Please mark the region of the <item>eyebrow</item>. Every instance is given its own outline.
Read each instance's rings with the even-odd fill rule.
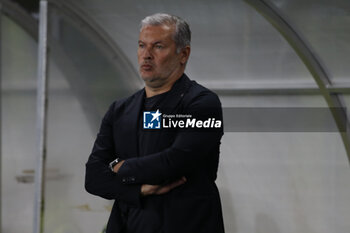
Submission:
[[[157,41],[151,44],[154,44],[152,45],[160,43],[165,43],[162,41]],[[139,39],[138,43],[146,43],[144,42],[140,40]]]

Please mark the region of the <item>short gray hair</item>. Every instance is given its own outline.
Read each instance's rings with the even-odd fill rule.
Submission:
[[[190,46],[191,40],[191,32],[189,26],[186,21],[185,21],[181,18],[177,16],[172,15],[163,13],[157,13],[146,17],[141,21],[140,30],[144,27],[148,25],[154,25],[152,26],[163,25],[167,25],[171,26],[174,25],[175,27],[175,32],[173,36],[177,49],[178,54],[179,53],[181,49],[187,47],[185,46]]]

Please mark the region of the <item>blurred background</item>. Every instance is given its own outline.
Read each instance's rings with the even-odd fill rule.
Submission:
[[[56,0],[48,3],[48,96],[46,148],[44,232],[51,233],[100,233],[107,221],[113,202],[88,194],[84,188],[85,163],[90,153],[102,117],[112,101],[131,94],[144,86],[138,75],[136,54],[140,19],[153,13],[162,12],[178,15],[188,22],[192,31],[192,51],[186,73],[192,79],[216,92],[219,96],[225,111],[236,109],[324,109],[330,113],[332,123],[320,121],[318,130],[292,130],[293,128],[278,129],[264,120],[259,120],[259,110],[250,129],[247,124],[238,130],[232,129],[226,130],[222,140],[220,162],[217,182],[221,195],[226,233],[342,233],[350,231],[350,201],[349,136],[347,130],[339,128],[339,118],[347,125],[347,108],[350,103],[350,4],[348,0],[181,0],[177,1],[161,0]],[[1,214],[0,233],[33,232],[35,182],[41,182],[34,179],[38,153],[37,106],[39,0],[2,0],[0,20],[1,60],[0,66],[1,98],[1,152],[0,156]],[[239,125],[242,119],[234,114],[225,114],[225,125],[234,122]],[[324,130],[323,124],[334,124],[333,130]],[[270,115],[273,120],[283,119],[278,115]],[[334,106],[345,111],[332,112]],[[316,113],[310,122],[319,120]],[[294,112],[289,110],[292,120]]]

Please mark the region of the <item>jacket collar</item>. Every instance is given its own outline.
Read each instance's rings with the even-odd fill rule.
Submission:
[[[188,78],[186,74],[183,74],[174,84],[172,88],[166,96],[164,101],[162,101],[159,107],[161,111],[168,113],[168,114],[173,112],[181,101],[188,90],[189,86],[190,88],[191,82],[189,78]]]

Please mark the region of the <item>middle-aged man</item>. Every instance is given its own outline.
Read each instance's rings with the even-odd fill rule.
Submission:
[[[131,96],[113,103],[104,117],[91,154],[86,165],[86,175],[85,186],[88,193],[115,200],[107,226],[106,233],[224,233],[224,228],[219,193],[215,183],[218,166],[220,141],[223,133],[221,105],[217,95],[187,77],[184,72],[190,53],[191,32],[187,23],[179,17],[166,14],[155,14],[142,19],[138,45],[139,73],[145,83],[145,87]],[[163,121],[168,115],[168,126],[164,122],[162,128],[146,129],[155,122],[162,123],[159,119],[163,116]],[[171,124],[180,113],[189,121],[180,127],[181,123]],[[144,124],[146,113],[151,115],[150,125]]]

